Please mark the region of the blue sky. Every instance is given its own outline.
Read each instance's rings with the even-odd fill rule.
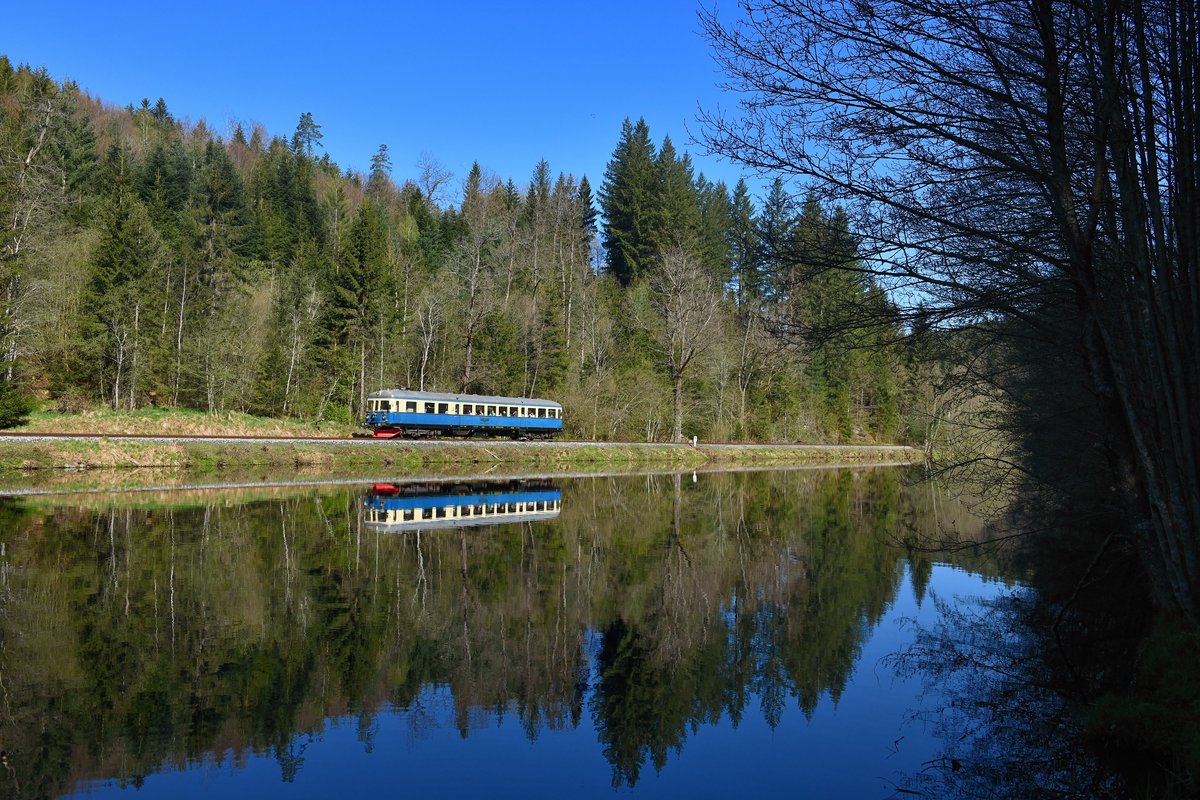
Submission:
[[[323,3],[95,3],[56,2],[52,18],[29,2],[9,10],[0,48],[11,60],[45,67],[58,79],[71,78],[109,103],[124,105],[162,96],[176,117],[205,118],[213,128],[226,132],[232,119],[263,123],[271,133],[291,133],[301,112],[311,111],[322,128],[325,148],[340,165],[364,170],[380,143],[388,143],[397,181],[413,176],[419,154],[426,150],[455,173],[455,194],[473,159],[501,177],[525,183],[538,159],[547,158],[553,171],[587,175],[597,189],[625,117],[645,116],[656,142],[668,133],[680,149],[690,150],[700,172],[732,184],[741,172],[734,166],[700,155],[687,130],[697,131],[696,108],[718,103],[720,74],[699,31],[695,0],[625,0],[588,4],[569,2]]]

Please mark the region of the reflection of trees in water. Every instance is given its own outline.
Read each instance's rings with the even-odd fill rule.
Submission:
[[[366,531],[360,523],[358,497],[346,491],[225,508],[218,499],[197,509],[38,510],[5,505],[0,667],[5,693],[0,732],[11,768],[9,789],[24,796],[52,794],[88,777],[109,776],[135,781],[167,762],[183,765],[213,754],[275,753],[286,781],[303,765],[304,735],[318,732],[329,717],[357,716],[360,741],[371,748],[379,708],[403,707],[412,725],[437,717],[422,707],[426,687],[447,686],[453,698],[453,723],[464,735],[494,713],[514,712],[532,739],[542,730],[576,726],[590,714],[619,784],[635,782],[645,762],[660,767],[697,727],[727,715],[737,725],[756,695],[767,719],[775,725],[791,700],[810,714],[822,693],[839,696],[867,630],[890,603],[900,579],[895,552],[884,545],[900,515],[912,517],[919,500],[889,471],[707,475],[698,482],[668,478],[582,480],[565,488],[562,515],[552,523],[393,536]],[[588,686],[593,658],[598,681]]]
[[[1035,594],[1028,590],[1013,590],[995,599],[970,605],[937,600],[938,622],[917,632],[913,644],[903,653],[890,658],[900,675],[923,675],[932,696],[941,700],[914,714],[917,720],[930,727],[945,744],[944,751],[919,774],[910,776],[904,787],[905,794],[933,797],[995,798],[1088,798],[1124,796],[1110,778],[1103,777],[1081,743],[1080,720],[1061,672],[1046,658],[1046,648],[1055,645],[1032,634],[1031,616],[1043,613]]]

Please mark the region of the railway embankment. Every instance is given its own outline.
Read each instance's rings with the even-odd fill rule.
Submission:
[[[697,446],[654,443],[517,442],[503,441],[389,441],[337,438],[256,438],[233,436],[214,438],[154,436],[25,436],[0,435],[0,475],[23,475],[100,470],[155,469],[199,475],[215,475],[250,469],[271,474],[371,473],[402,474],[451,466],[481,472],[508,464],[548,470],[593,466],[621,468],[692,469],[708,466],[913,463],[921,458],[918,450],[904,447],[857,445],[828,446],[808,445],[701,444]]]

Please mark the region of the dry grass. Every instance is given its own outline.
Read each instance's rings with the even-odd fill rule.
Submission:
[[[26,425],[16,428],[14,432],[43,433],[76,433],[174,435],[231,435],[288,436],[346,436],[356,429],[344,424],[306,422],[298,420],[261,417],[234,412],[211,414],[196,410],[155,408],[132,411],[117,411],[101,408],[91,408],[77,413],[35,412]]]

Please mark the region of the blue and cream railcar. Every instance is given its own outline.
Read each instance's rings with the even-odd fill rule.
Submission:
[[[378,483],[363,499],[365,524],[370,529],[386,532],[481,526],[521,522],[539,522],[557,518],[561,509],[561,491],[547,482],[526,485],[492,486],[463,486],[411,491],[409,487]]]
[[[504,436],[515,438],[550,438],[562,431],[563,411],[561,405],[550,400],[401,390],[376,391],[369,396],[365,427],[371,429],[377,438],[451,436],[469,437],[477,435]]]

